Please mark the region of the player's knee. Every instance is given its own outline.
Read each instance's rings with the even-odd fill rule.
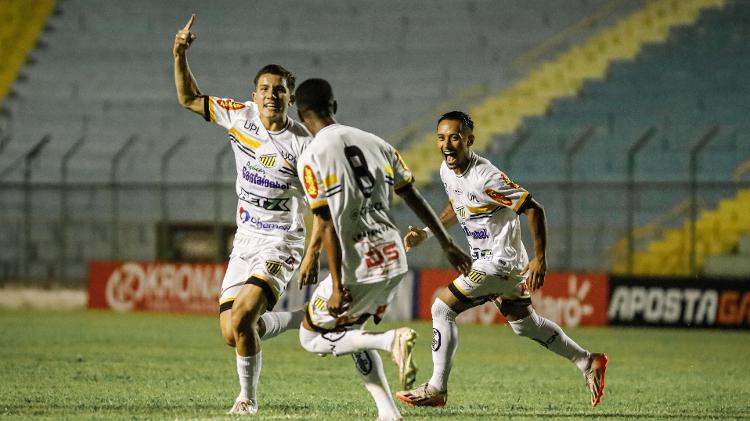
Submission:
[[[236,345],[235,337],[234,332],[231,325],[225,325],[227,326],[222,326],[221,329],[222,336],[226,344],[231,347],[235,347]]]
[[[231,347],[235,347],[236,345],[234,330],[232,324],[232,314],[231,309],[225,310],[221,312],[220,317],[220,329],[222,337],[227,345]]]
[[[234,335],[243,335],[249,332],[257,331],[258,320],[262,311],[258,308],[252,306],[240,305],[235,304],[232,311],[232,324],[231,322],[232,330]]]
[[[440,298],[436,298],[431,308],[431,314],[433,319],[442,320],[446,320],[450,322],[454,322],[458,314],[453,310],[444,302]]]
[[[540,326],[540,318],[533,312],[526,317],[512,321],[508,321],[512,329],[517,335],[527,337],[534,337],[538,331]]]

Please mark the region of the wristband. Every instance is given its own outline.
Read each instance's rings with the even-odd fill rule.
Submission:
[[[427,240],[435,235],[433,233],[429,227],[425,227],[424,229],[423,227],[423,231],[427,236]]]

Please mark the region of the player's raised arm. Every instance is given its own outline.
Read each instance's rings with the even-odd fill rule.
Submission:
[[[534,257],[523,270],[521,274],[528,274],[527,285],[532,291],[543,287],[546,271],[546,242],[547,238],[545,213],[541,205],[532,198],[523,206],[523,212],[527,217],[535,252]]]
[[[203,115],[204,111],[203,97],[189,68],[186,54],[187,50],[196,38],[195,34],[191,33],[191,28],[195,21],[196,15],[193,14],[185,26],[176,33],[173,47],[174,69],[174,73],[178,102],[184,107],[196,113]]]
[[[441,220],[427,203],[419,191],[411,184],[406,187],[401,189],[397,192],[399,195],[423,223],[425,223],[437,239],[450,263],[461,273],[468,274],[471,268],[472,261],[470,256],[465,253],[455,244],[453,240],[447,232]]]

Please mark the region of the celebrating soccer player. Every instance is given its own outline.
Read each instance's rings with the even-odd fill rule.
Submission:
[[[390,351],[399,368],[401,385],[412,385],[416,373],[411,354],[416,334],[411,328],[401,328],[380,333],[364,332],[361,328],[371,316],[377,323],[395,294],[395,289],[407,271],[406,255],[399,233],[390,216],[390,199],[394,190],[435,234],[450,262],[462,273],[467,273],[472,260],[454,244],[436,215],[413,185],[412,175],[396,150],[379,137],[355,128],[337,124],[334,118],[336,104],[331,87],[324,79],[310,79],[301,84],[296,92],[298,113],[301,121],[315,137],[300,158],[297,166],[328,258],[330,274],[313,292],[300,333],[300,343],[310,352],[335,355],[352,354],[368,390],[376,402],[379,420],[399,420],[400,415],[391,396],[379,355],[375,350]]]
[[[303,213],[306,208],[302,187],[296,173],[296,161],[312,138],[302,125],[287,116],[288,107],[293,102],[294,76],[280,65],[267,65],[257,72],[250,101],[242,102],[202,94],[188,66],[186,52],[196,37],[190,30],[195,20],[194,14],[185,26],[176,33],[173,49],[175,80],[178,100],[182,106],[227,129],[230,143],[234,153],[237,172],[236,191],[238,198],[236,216],[237,230],[227,270],[222,285],[220,300],[220,328],[225,341],[236,349],[236,363],[240,386],[240,392],[229,414],[252,414],[257,412],[256,390],[262,362],[260,338],[266,331],[261,314],[273,307],[302,261],[301,272],[316,275],[317,253],[314,249],[302,262],[305,237]],[[276,330],[299,326],[301,320],[293,318],[303,313],[285,313],[273,319]]]
[[[472,151],[474,123],[466,113],[453,111],[443,115],[437,122],[437,145],[444,159],[439,172],[450,202],[439,218],[447,226],[459,222],[462,226],[472,250],[473,263],[470,274],[461,275],[443,290],[432,306],[433,335],[432,346],[433,373],[429,381],[412,390],[398,392],[397,396],[401,401],[418,406],[444,406],[447,400],[449,375],[458,343],[457,314],[491,300],[506,318],[515,334],[530,338],[549,350],[573,362],[583,373],[591,394],[591,404],[596,407],[604,393],[605,372],[608,362],[606,354],[588,352],[567,336],[557,324],[537,314],[531,304],[530,292],[543,286],[546,269],[546,226],[543,208],[528,192],[513,182],[490,162]],[[527,217],[534,244],[534,258],[529,260],[521,238],[520,213]],[[423,229],[412,228],[403,240],[407,250],[420,244],[432,234],[430,227]]]

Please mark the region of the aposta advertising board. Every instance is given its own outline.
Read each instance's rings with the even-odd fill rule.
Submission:
[[[563,326],[599,326],[607,324],[607,309],[609,292],[607,275],[588,273],[547,273],[544,287],[532,294],[532,302],[537,312]],[[448,270],[423,270],[419,272],[418,305],[418,319],[431,320],[431,306],[440,291],[455,279],[456,272]],[[458,323],[475,323],[486,324],[507,322],[493,303],[486,303],[483,305],[466,311],[457,318]]]
[[[637,278],[613,277],[611,281],[611,293],[609,311],[609,320],[611,325],[672,327],[721,328],[728,329],[750,329],[750,283],[747,279],[733,280],[729,279],[681,278]]]

